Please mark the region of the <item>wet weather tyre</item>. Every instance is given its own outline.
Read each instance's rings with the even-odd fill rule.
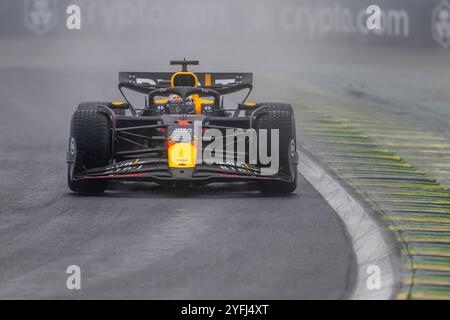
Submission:
[[[97,103],[82,103],[72,117],[68,157],[69,161],[68,172],[68,186],[72,191],[82,193],[103,193],[107,187],[107,182],[102,180],[75,180],[73,176],[87,169],[104,166],[107,166],[111,157],[111,122],[109,116],[104,112],[99,109]]]
[[[270,129],[279,129],[279,170],[278,174],[286,178],[286,182],[277,180],[271,181],[262,181],[258,183],[259,190],[264,194],[279,194],[283,195],[292,193],[297,187],[297,164],[296,135],[295,120],[292,108],[289,104],[275,103],[263,103],[260,105],[265,107],[261,113],[256,112],[255,126],[256,130],[263,129],[267,129],[269,133]],[[268,150],[271,150],[270,139],[268,141]]]

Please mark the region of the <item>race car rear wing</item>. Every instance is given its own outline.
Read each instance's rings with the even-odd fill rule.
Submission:
[[[247,93],[242,101],[243,104],[251,94],[253,87],[252,83],[253,79],[253,73],[195,73],[199,82],[198,85],[199,88],[211,89],[215,91],[220,95],[225,95],[234,93],[248,89]],[[124,88],[144,94],[150,94],[150,92],[157,89],[166,88],[171,86],[170,80],[174,73],[166,72],[119,72],[119,82],[118,89],[131,108],[133,114],[137,114],[123,91]]]
[[[245,85],[245,87],[251,86],[253,82],[253,73],[195,73],[199,82],[198,86],[211,89],[221,89],[233,87],[239,85]],[[170,80],[174,72],[119,72],[119,82],[145,87],[162,88],[170,86]]]
[[[137,92],[148,95],[155,90],[170,87],[172,76],[176,73],[172,72],[119,72],[119,83],[118,88],[120,92],[129,106],[133,115],[137,115],[136,111],[127,98],[123,90],[125,88]],[[214,73],[195,73],[198,82],[196,87],[213,90],[220,95],[225,95],[235,93],[245,89],[249,90],[241,103],[245,102],[252,92],[253,73]],[[187,65],[198,65],[198,61],[193,61],[183,60],[181,61],[173,60],[170,65],[182,65],[182,71],[178,74],[183,74],[187,73]],[[147,106],[147,97],[145,101],[145,106]]]

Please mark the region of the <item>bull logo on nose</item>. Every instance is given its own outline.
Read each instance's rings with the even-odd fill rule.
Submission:
[[[55,0],[26,0],[24,3],[25,25],[33,32],[38,35],[43,35],[49,32],[55,27],[56,23],[56,7],[57,5]]]
[[[446,48],[450,48],[450,4],[448,0],[442,0],[436,7],[433,11],[432,22],[432,27],[433,37],[442,47]]]

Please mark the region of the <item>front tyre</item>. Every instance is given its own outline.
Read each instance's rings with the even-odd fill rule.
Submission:
[[[255,126],[256,130],[265,129],[269,132],[273,129],[279,129],[279,168],[278,175],[282,176],[287,180],[283,181],[278,180],[268,181],[262,181],[258,183],[259,190],[264,194],[277,194],[284,195],[292,193],[297,187],[297,160],[295,120],[292,108],[289,104],[275,103],[265,103],[261,106],[267,108],[259,114],[256,111],[256,117]],[[271,150],[269,141],[268,150]]]
[[[86,193],[103,193],[107,187],[107,182],[102,180],[79,180],[75,179],[76,175],[88,169],[98,167],[107,166],[111,157],[111,122],[109,116],[99,110],[95,103],[89,104],[85,103],[80,105],[72,117],[69,143],[68,158],[68,185],[70,189],[75,192]]]

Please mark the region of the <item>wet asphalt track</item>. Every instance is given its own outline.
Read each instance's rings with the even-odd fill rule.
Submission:
[[[55,70],[10,68],[0,71],[0,99],[1,103],[0,136],[0,298],[71,298],[258,299],[344,298],[350,293],[354,279],[355,262],[349,237],[337,216],[321,197],[300,175],[298,191],[288,198],[263,198],[248,185],[211,185],[188,194],[168,192],[153,184],[118,185],[104,196],[81,197],[69,192],[65,179],[65,147],[71,114],[79,101],[117,98],[115,70],[102,73],[92,71],[87,75],[81,71],[64,72]],[[67,265],[78,264],[82,271],[82,291],[68,291],[65,286]]]

